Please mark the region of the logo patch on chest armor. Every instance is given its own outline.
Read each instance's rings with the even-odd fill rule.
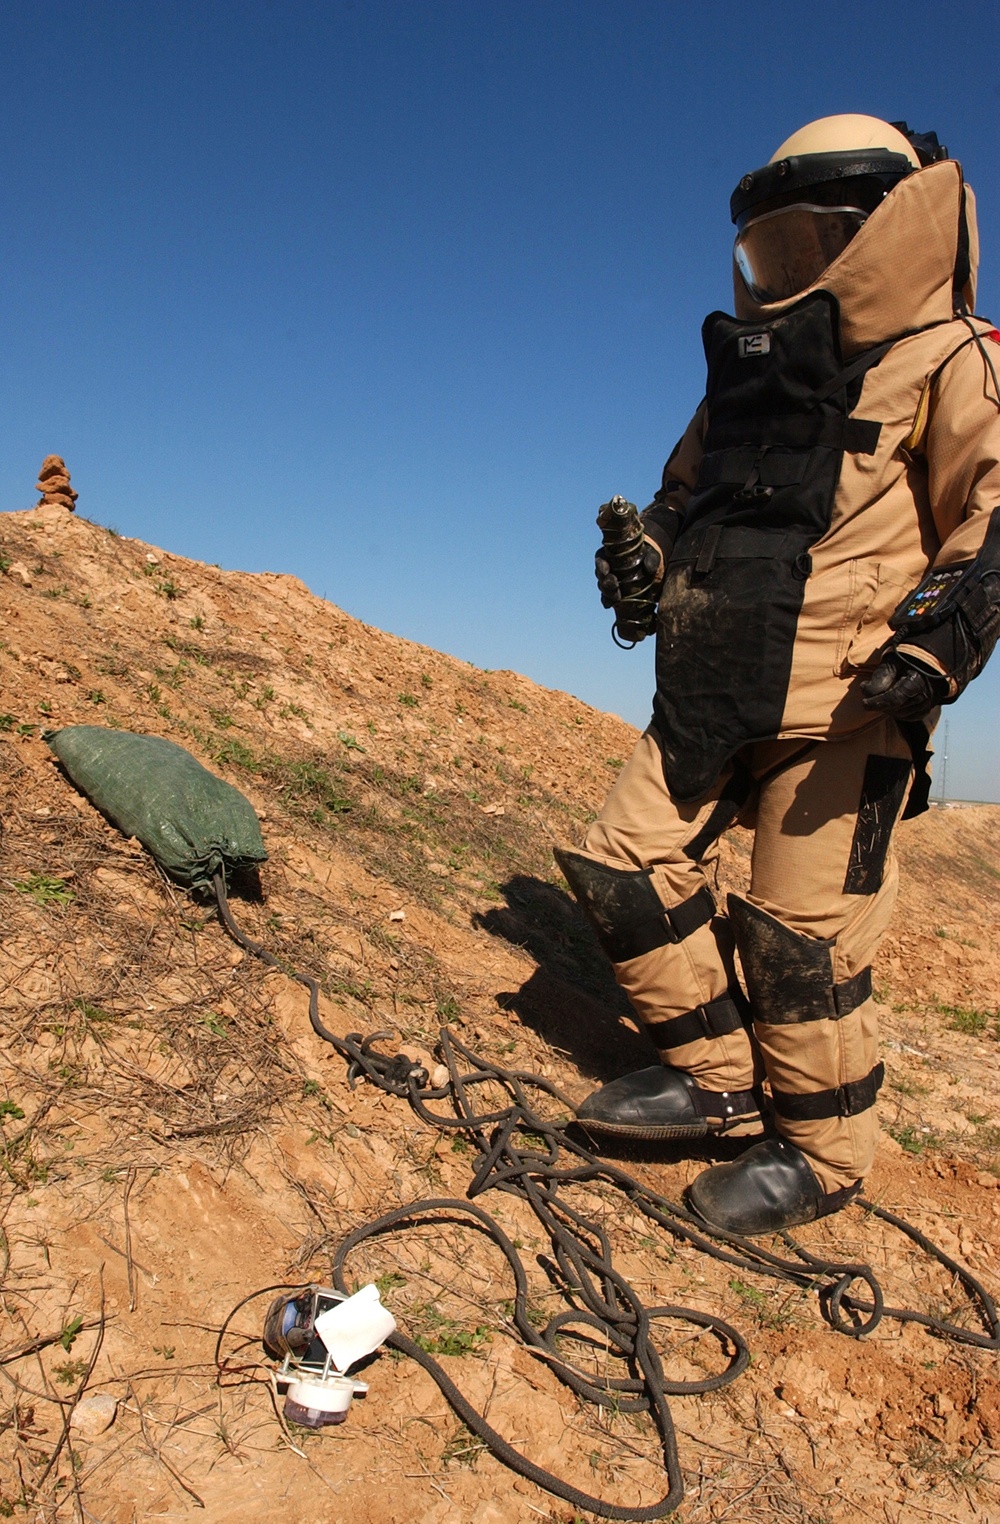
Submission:
[[[768,331],[755,334],[743,335],[738,338],[738,354],[740,358],[763,356],[771,352],[771,335]]]

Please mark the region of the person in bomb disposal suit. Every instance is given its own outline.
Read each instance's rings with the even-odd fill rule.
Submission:
[[[706,1169],[689,1188],[689,1204],[708,1224],[747,1235],[799,1224],[842,1208],[856,1195],[873,1158],[877,1129],[874,1108],[882,1077],[869,966],[897,896],[897,870],[890,843],[897,820],[926,808],[928,740],[942,704],[953,702],[987,661],[1000,629],[1000,333],[973,313],[978,250],[973,193],[938,138],[864,116],[833,116],[805,126],[734,190],[736,317],[714,312],[704,323],[708,394],[666,465],[661,487],[628,538],[608,531],[596,565],[602,597],[626,639],[656,632],[655,713],[581,847],[555,854],[662,1061],[603,1086],[577,1112],[591,1133],[651,1140],[765,1132],[734,1161]],[[720,834],[737,819],[755,828],[750,892],[719,908],[709,886]],[[605,526],[630,507],[619,499],[601,510]],[[734,949],[738,949],[747,995],[736,979]]]

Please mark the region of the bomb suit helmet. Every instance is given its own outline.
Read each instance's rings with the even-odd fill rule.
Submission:
[[[731,215],[737,229],[734,256],[737,270],[753,300],[764,303],[784,301],[811,287],[844,249],[895,186],[923,165],[948,156],[934,134],[910,134],[905,123],[892,124],[865,115],[845,114],[819,119],[798,130],[783,142],[765,166],[743,176],[731,198]]]

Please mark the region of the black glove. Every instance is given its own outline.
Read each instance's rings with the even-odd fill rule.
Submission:
[[[897,632],[879,667],[861,687],[864,706],[902,720],[920,719],[937,706],[954,702],[984,666],[1000,635],[1000,599],[998,595],[998,574],[984,553],[975,562],[931,571],[910,597],[902,602],[889,622]],[[922,662],[920,652],[926,652],[927,660]]]
[[[868,680],[861,686],[864,706],[899,720],[916,720],[924,717],[933,709],[949,701],[950,680],[917,659],[891,649]]]
[[[651,598],[655,610],[657,584],[662,581],[661,558],[656,546],[648,541],[643,547],[640,557],[625,569],[615,569],[606,546],[602,545],[595,555],[595,573],[603,607],[615,608],[637,598]]]
[[[619,495],[601,506],[596,520],[603,533],[603,542],[595,557],[595,570],[603,606],[615,610],[616,618],[612,634],[618,644],[634,645],[655,630],[658,601],[670,548],[676,535],[680,515],[667,505],[652,504],[640,518],[635,506]]]
[[[615,632],[623,641],[638,642],[654,631],[659,593],[662,582],[662,557],[656,545],[646,541],[638,558],[632,557],[629,565],[615,569],[606,545],[602,545],[595,556],[595,573],[603,607],[616,610]]]

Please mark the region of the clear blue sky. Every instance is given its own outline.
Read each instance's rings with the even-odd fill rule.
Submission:
[[[821,114],[855,110],[937,129],[979,194],[984,257],[979,310],[1000,317],[999,7],[994,0],[814,6],[722,0],[324,0],[26,0],[5,6],[0,24],[0,103],[7,154],[0,224],[4,350],[0,509],[28,507],[42,456],[65,455],[86,516],[187,555],[246,569],[288,570],[361,619],[490,667],[512,667],[642,724],[650,713],[652,642],[627,655],[614,649],[592,583],[595,508],[614,491],[648,502],[670,448],[704,389],[699,327],[706,311],[731,305],[729,191],[795,127]],[[951,715],[949,793],[1000,798],[1000,656]]]

